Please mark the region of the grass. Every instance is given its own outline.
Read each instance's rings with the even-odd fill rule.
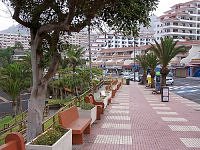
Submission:
[[[12,132],[18,132],[26,128],[24,127],[22,127],[22,129],[20,124],[17,124],[15,127],[11,128],[12,129],[5,132],[6,133],[1,134],[0,139],[0,145],[4,144],[4,140],[7,134],[11,133]]]
[[[5,116],[4,118],[0,119],[0,130],[3,130],[4,128],[4,124],[6,124],[10,123],[13,118],[11,117],[13,116]]]

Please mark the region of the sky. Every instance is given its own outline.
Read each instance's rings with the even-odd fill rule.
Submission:
[[[4,4],[0,1],[0,31],[6,29],[11,26],[14,25],[16,25],[16,23],[12,18],[10,14],[8,13],[7,9]],[[158,16],[159,16],[163,14],[163,12],[170,10],[170,7],[176,4],[191,1],[189,0],[160,0],[157,10],[153,13]]]

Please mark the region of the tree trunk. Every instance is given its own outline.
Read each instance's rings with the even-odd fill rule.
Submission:
[[[15,117],[17,114],[17,107],[16,100],[13,100],[12,105],[12,107],[14,115]]]
[[[53,86],[52,90],[53,88],[52,98],[55,98],[55,88]]]
[[[20,97],[20,95],[17,99],[17,114],[18,114],[22,113],[23,109],[22,111],[22,105]]]
[[[28,135],[28,139],[26,140],[30,141],[34,138],[39,134],[42,132],[42,127],[43,115],[43,111],[45,106],[45,102],[47,89],[47,83],[46,85],[42,85],[32,91],[29,103],[28,104]],[[34,94],[32,93],[36,93],[36,95]]]
[[[166,76],[168,75],[169,71],[170,70],[166,67],[162,67],[160,72],[162,76],[161,75],[162,79],[161,82],[161,86],[166,86]]]
[[[146,85],[147,75],[146,71],[144,71],[143,76],[143,84]]]
[[[45,102],[47,89],[47,85],[52,76],[54,75],[58,68],[60,55],[57,50],[57,45],[59,38],[59,31],[55,31],[52,35],[51,38],[48,38],[48,43],[50,47],[50,49],[55,51],[54,52],[52,58],[51,63],[49,66],[48,72],[43,77],[43,69],[41,64],[41,60],[44,58],[43,53],[42,53],[40,48],[41,48],[43,38],[41,37],[42,33],[38,32],[39,29],[30,29],[31,37],[31,58],[32,70],[33,84],[32,88],[31,95],[28,105],[28,120],[27,137],[27,141],[30,141],[42,132],[43,111],[45,106]]]
[[[155,80],[154,82],[155,75],[155,71],[151,71],[150,73],[151,77],[151,88],[155,88]],[[154,70],[154,69],[153,68],[153,70]]]
[[[62,101],[63,99],[63,91],[61,87],[60,89],[60,97]]]

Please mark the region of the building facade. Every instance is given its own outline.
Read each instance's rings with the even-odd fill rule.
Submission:
[[[3,48],[12,47],[14,46],[16,42],[20,42],[23,46],[24,49],[26,50],[30,49],[30,35],[13,34],[7,33],[0,33],[0,47]]]
[[[180,3],[173,6],[172,6],[170,10],[164,13],[164,15],[160,16],[158,21],[156,23],[155,39],[160,41],[160,37],[167,37],[165,36],[171,37],[176,40],[182,41],[187,40],[200,40],[200,1],[198,0],[193,0],[185,3]]]

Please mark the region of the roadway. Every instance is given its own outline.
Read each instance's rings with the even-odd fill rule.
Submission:
[[[196,102],[200,104],[200,78],[174,78],[174,85],[172,86],[170,86],[170,91],[171,91],[179,95],[192,101]]]

